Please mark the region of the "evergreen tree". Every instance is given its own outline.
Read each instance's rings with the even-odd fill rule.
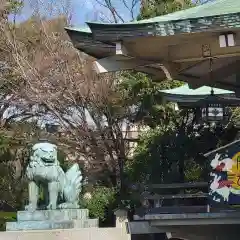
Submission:
[[[181,10],[187,9],[187,8],[195,6],[195,4],[190,0],[147,0],[143,0],[141,6],[140,15],[139,13],[138,20],[156,17],[158,16],[167,14],[175,12]]]

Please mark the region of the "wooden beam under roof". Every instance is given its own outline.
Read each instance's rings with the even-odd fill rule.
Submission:
[[[200,77],[188,76],[193,80],[191,81],[190,79],[189,83],[190,87],[194,89],[198,88],[204,85],[209,85],[214,84],[214,82],[222,80],[223,81],[228,77],[232,75],[237,72],[239,65],[240,62],[238,61],[234,61],[219,68],[214,70],[210,73],[210,71],[208,71],[205,73]],[[187,76],[186,74],[185,77]]]

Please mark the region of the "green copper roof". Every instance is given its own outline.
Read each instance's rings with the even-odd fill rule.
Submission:
[[[201,32],[218,31],[226,31],[232,29],[240,28],[240,0],[215,0],[215,1],[204,4],[188,9],[157,17],[144,20],[118,24],[90,22],[87,23],[88,27],[80,28],[66,28],[70,37],[77,34],[78,41],[81,41],[81,36],[88,36],[93,38],[93,41],[98,41],[112,45],[117,41],[121,41],[127,38],[135,38],[151,36],[166,36],[189,33],[189,34]]]
[[[212,88],[207,86],[203,86],[199,88],[195,89],[190,89],[187,83],[184,85],[177,88],[165,90],[161,90],[160,92],[170,94],[177,95],[194,96],[199,96],[204,95],[202,96],[208,95],[212,92],[211,91]],[[234,92],[217,88],[213,88],[215,94],[219,95],[220,94],[234,94]]]
[[[200,18],[213,16],[229,14],[238,13],[240,12],[240,0],[216,0],[212,2],[211,2],[191,8],[185,10],[179,11],[169,14],[162,16],[151,18],[146,20],[136,21],[132,23],[143,23],[158,22],[171,21],[182,20]]]
[[[174,13],[145,20],[119,24],[96,23],[90,22],[87,23],[93,34],[94,39],[101,41],[108,42],[124,41],[127,38],[135,38],[151,36],[171,36],[179,34],[188,34],[213,31],[229,31],[232,29],[240,28],[240,0],[217,0],[214,2],[208,3]]]
[[[240,11],[240,0],[216,0],[211,2],[210,2],[194,7],[179,11],[169,14],[152,18],[138,21],[135,21],[118,24],[107,23],[91,22],[87,23],[89,24],[114,25],[132,25],[136,24],[153,23],[171,21],[175,21],[191,19],[201,18],[231,14],[239,13]]]
[[[178,103],[181,106],[189,107],[193,106],[193,104],[209,96],[210,96],[212,87],[205,86],[195,89],[190,89],[188,85],[189,84],[186,84],[182,86],[177,88],[166,90],[162,90],[160,91],[163,97],[166,101]],[[217,88],[213,88],[214,92],[214,94],[225,98],[226,97],[230,98],[235,97],[235,96],[234,92]]]

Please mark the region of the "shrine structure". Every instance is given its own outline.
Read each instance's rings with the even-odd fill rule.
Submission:
[[[183,86],[181,90],[186,99],[190,99],[187,91],[195,91],[194,97],[201,98],[196,92],[201,92],[201,87],[207,86],[225,90],[215,90],[216,95],[220,94],[234,96],[236,99],[240,97],[240,0],[216,0],[199,6],[170,14],[149,19],[120,24],[112,24],[88,22],[88,28],[66,28],[74,47],[95,58],[94,67],[98,74],[133,69],[150,75],[153,81],[161,81],[167,79],[176,79],[187,83],[188,90]],[[144,199],[152,203],[150,208],[143,209],[142,213],[135,214],[134,221],[127,223],[129,234],[143,234],[144,236],[155,233],[166,233],[167,239],[205,239],[214,240],[239,239],[240,212],[231,208],[214,210],[208,205],[209,191],[209,182],[199,182],[197,183],[161,184],[153,184],[144,188]],[[200,206],[192,206],[177,204],[185,199],[199,199],[207,204]],[[216,194],[224,190],[229,191],[227,184],[222,190],[219,182],[215,182]],[[165,195],[161,194],[164,189],[173,190],[180,193]],[[213,170],[218,169],[224,159],[220,158]],[[164,206],[164,202],[169,201],[175,202],[174,206]],[[165,96],[172,97],[173,90],[165,91]],[[215,163],[216,158],[210,160]],[[222,172],[226,171],[222,166]],[[236,161],[230,163],[234,165]]]
[[[197,88],[204,85],[212,86],[233,91],[238,95],[240,86],[239,77],[240,36],[240,0],[217,0],[196,7],[166,15],[144,20],[120,24],[110,24],[87,22],[88,28],[66,28],[67,31],[75,47],[80,50],[96,58],[94,65],[98,73],[103,73],[131,69],[150,74],[155,81],[160,81],[167,78],[172,79],[177,79],[188,83],[190,88]],[[213,59],[212,73],[212,78],[209,77],[209,58]]]
[[[176,103],[181,107],[190,107],[195,103],[207,97],[211,94],[211,91],[213,91],[215,96],[218,96],[224,98],[234,98],[236,94],[232,91],[216,88],[212,88],[207,86],[203,86],[196,89],[193,89],[189,88],[188,84],[185,84],[185,85],[172,89],[160,90],[160,92],[162,96],[164,101]]]

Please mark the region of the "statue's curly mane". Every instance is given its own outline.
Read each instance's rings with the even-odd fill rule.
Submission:
[[[48,144],[43,144],[39,143],[39,144],[34,145],[32,155],[31,155],[29,164],[26,172],[29,179],[33,179],[36,177],[41,179],[45,178],[47,173],[47,177],[49,180],[51,179],[56,181],[58,178],[57,176],[53,176],[52,174],[53,172],[57,174],[57,175],[61,174],[62,176],[62,169],[60,169],[60,165],[58,160],[57,157],[57,150],[54,146],[56,145]]]
[[[59,165],[59,162],[57,158],[57,150],[53,144],[43,144],[39,143],[39,144],[34,145],[33,149],[33,153],[30,159],[31,161],[29,162],[38,163],[37,165],[47,165],[45,166]]]

